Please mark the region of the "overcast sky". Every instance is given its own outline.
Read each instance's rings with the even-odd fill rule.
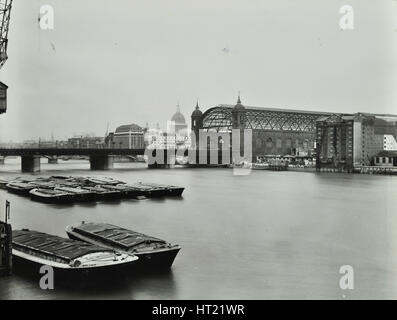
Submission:
[[[338,112],[358,112],[397,113],[397,0],[391,0],[270,0],[151,0],[30,0],[26,1],[14,1],[9,36],[9,59],[0,73],[0,80],[9,85],[8,112],[0,117],[0,140],[5,141],[33,138],[48,138],[53,134],[56,139],[64,139],[74,134],[93,133],[103,136],[109,121],[111,131],[120,124],[135,123],[142,125],[159,123],[165,130],[167,122],[175,111],[178,100],[188,122],[198,96],[202,110],[223,103],[235,103],[238,91],[241,91],[243,105],[264,106]],[[37,27],[40,4],[52,4],[55,10],[55,30],[43,31]],[[339,26],[340,7],[346,4],[352,5],[355,11],[355,30],[341,30]]]

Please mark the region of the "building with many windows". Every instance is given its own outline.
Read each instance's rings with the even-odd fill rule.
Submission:
[[[143,128],[136,124],[129,124],[127,125],[118,126],[114,133],[110,133],[106,138],[105,143],[108,148],[131,149],[145,149],[144,136],[144,132]]]
[[[359,113],[354,114],[336,114],[326,117],[318,118],[316,126],[316,156],[317,168],[331,168],[343,171],[352,171],[354,167],[374,165],[374,156],[384,149],[384,138],[385,132],[391,132],[394,128],[395,124],[379,118],[375,115]]]

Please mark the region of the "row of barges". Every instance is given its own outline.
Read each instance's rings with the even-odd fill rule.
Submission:
[[[84,280],[105,276],[115,277],[120,274],[131,274],[140,269],[164,270],[171,267],[180,249],[180,245],[168,243],[164,240],[130,230],[105,223],[84,222],[79,225],[65,227],[69,239],[35,231],[25,229],[13,231],[13,261],[16,266],[36,270],[43,265],[52,267],[57,278],[69,280]]]
[[[0,180],[0,188],[6,189],[8,192],[29,197],[33,200],[45,203],[64,204],[69,203],[93,201],[106,201],[122,199],[135,199],[165,197],[181,197],[185,188],[178,186],[139,182],[135,183],[128,183],[108,177],[76,177],[50,176],[52,177],[25,178],[27,177],[19,178],[10,181],[6,180]]]

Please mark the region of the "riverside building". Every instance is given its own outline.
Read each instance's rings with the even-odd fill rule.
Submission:
[[[357,113],[355,114],[336,114],[326,117],[322,117],[317,120],[316,127],[316,164],[318,169],[333,169],[344,172],[352,172],[355,167],[367,166],[374,165],[374,156],[384,149],[384,139],[385,133],[394,132],[397,128],[395,123],[385,120],[380,116],[371,114]]]

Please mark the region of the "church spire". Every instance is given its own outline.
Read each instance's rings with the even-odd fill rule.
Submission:
[[[199,110],[198,97],[197,99],[196,105],[195,109],[198,110]]]
[[[177,112],[180,112],[180,105],[178,100],[177,107]]]

